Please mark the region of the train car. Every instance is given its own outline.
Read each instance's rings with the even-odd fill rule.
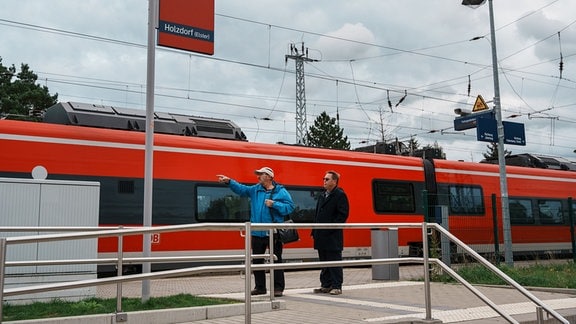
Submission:
[[[216,174],[225,174],[245,184],[256,183],[253,171],[263,166],[272,167],[277,175],[275,180],[285,185],[295,200],[296,209],[292,217],[295,222],[312,222],[317,195],[322,189],[322,178],[327,170],[335,170],[342,174],[340,185],[347,193],[350,201],[350,222],[358,223],[389,222],[422,222],[429,213],[423,203],[448,206],[450,230],[480,252],[494,252],[494,242],[502,242],[502,220],[498,215],[494,224],[493,211],[500,215],[499,199],[492,203],[491,194],[500,195],[498,166],[486,164],[440,160],[424,160],[420,158],[262,143],[166,134],[154,134],[153,189],[153,225],[184,224],[202,222],[245,222],[249,217],[249,201],[235,195],[225,186],[217,182]],[[136,131],[6,120],[0,120],[0,177],[28,178],[35,167],[42,166],[48,171],[48,179],[96,181],[101,183],[99,225],[104,226],[137,226],[142,224],[144,187],[145,133]],[[568,198],[576,191],[576,173],[570,172],[514,167],[508,167],[508,178],[514,251],[522,252],[570,250],[570,239]],[[243,239],[238,232],[183,232],[155,235],[152,240],[152,254],[160,256],[238,254],[243,252]],[[345,231],[344,258],[361,258],[370,256],[370,230]],[[308,231],[302,230],[300,241],[286,246],[284,258],[289,261],[316,258]],[[422,242],[420,230],[399,230],[399,256],[418,255]],[[124,247],[126,257],[141,255],[142,237],[126,237]],[[98,250],[100,256],[114,255],[118,246],[114,238],[99,239]],[[154,270],[176,265],[154,265]]]
[[[424,188],[424,172],[421,159],[322,149],[316,149],[296,146],[252,143],[217,139],[155,134],[154,140],[153,225],[164,225],[203,222],[245,222],[249,217],[249,202],[234,195],[228,187],[217,183],[217,174],[225,174],[247,184],[257,182],[253,171],[263,166],[271,166],[277,175],[276,180],[286,186],[295,201],[296,210],[292,216],[295,222],[311,222],[316,204],[316,194],[322,190],[322,178],[327,170],[334,169],[342,174],[340,185],[348,193],[350,201],[350,222],[422,222],[421,192]],[[32,169],[40,165],[47,170],[49,179],[97,181],[101,183],[100,226],[132,226],[142,224],[143,213],[144,133],[76,126],[0,120],[0,177],[29,177]],[[153,239],[152,255],[237,254],[242,253],[244,240],[238,233],[222,232],[165,233]],[[345,258],[369,257],[370,239],[369,230],[354,230],[346,233]],[[303,259],[316,257],[309,234],[304,230],[298,243],[291,243],[285,254],[286,259]],[[140,252],[142,247],[142,237],[127,237],[124,243],[126,254]],[[108,238],[99,240],[99,252],[102,257],[117,250],[116,239]],[[418,241],[419,231],[402,236],[401,253],[407,255],[407,241]]]
[[[515,257],[543,255],[560,255],[573,253],[571,242],[576,204],[569,199],[576,193],[576,172],[513,166],[506,166],[512,247]],[[499,242],[500,251],[504,251],[503,238],[503,226],[501,210],[499,166],[490,164],[457,162],[442,160],[434,160],[435,198],[437,204],[449,206],[449,226],[452,232],[477,251],[482,252],[494,252],[495,242]]]

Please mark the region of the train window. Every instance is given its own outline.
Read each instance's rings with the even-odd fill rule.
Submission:
[[[244,222],[250,220],[250,199],[246,197],[241,197],[232,192],[228,187],[212,186],[197,186],[197,209],[196,218],[198,222]],[[292,197],[295,207],[295,211],[289,216],[297,223],[313,222],[314,218],[317,198],[322,189],[298,188],[287,188]]]
[[[395,182],[376,180],[373,183],[374,208],[376,212],[381,213],[391,212],[404,213],[411,213],[415,212],[415,201],[413,184],[405,182]]]
[[[450,212],[451,214],[468,215],[480,215],[484,214],[484,208],[482,188],[478,186],[449,186],[449,198]]]
[[[198,222],[244,222],[250,220],[250,199],[245,197],[241,197],[235,194],[227,187],[205,186],[197,186],[197,208],[196,217]]]
[[[562,208],[562,204],[560,200],[550,200],[542,199],[538,201],[538,207],[539,219],[541,224],[563,224],[564,220]]]
[[[318,196],[323,191],[320,189],[309,189],[291,188],[287,188],[293,200],[295,206],[295,210],[290,216],[294,222],[299,223],[310,223],[314,222],[315,213]]]
[[[535,223],[533,212],[532,204],[530,199],[517,199],[511,198],[509,201],[510,221],[512,225],[533,224]]]

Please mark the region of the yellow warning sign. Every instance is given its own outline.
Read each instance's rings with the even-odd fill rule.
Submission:
[[[476,112],[489,109],[487,105],[481,95],[478,95],[475,102],[473,107],[472,112]]]

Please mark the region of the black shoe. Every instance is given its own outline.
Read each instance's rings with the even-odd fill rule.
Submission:
[[[331,290],[331,288],[330,288],[320,287],[322,288],[317,288],[313,289],[313,293],[329,293]]]
[[[267,291],[265,290],[254,289],[251,291],[251,295],[263,295],[267,293]]]
[[[274,297],[282,297],[283,295],[283,291],[277,290],[275,290],[274,293]]]

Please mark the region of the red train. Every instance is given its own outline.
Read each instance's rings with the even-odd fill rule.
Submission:
[[[216,174],[225,174],[245,183],[257,182],[252,171],[265,165],[272,167],[277,175],[276,180],[285,185],[293,197],[297,208],[292,218],[297,222],[312,222],[316,195],[322,188],[322,177],[326,170],[333,169],[342,174],[340,185],[348,194],[350,202],[350,222],[360,223],[387,222],[423,222],[425,216],[424,203],[448,206],[451,232],[482,253],[494,252],[493,210],[497,211],[499,242],[503,252],[500,200],[493,206],[491,195],[499,195],[499,173],[496,165],[441,160],[425,160],[418,158],[273,144],[250,143],[243,141],[162,134],[154,134],[153,225],[205,222],[244,222],[249,216],[249,203],[218,183]],[[42,166],[48,170],[48,179],[97,181],[101,183],[99,224],[103,226],[143,224],[144,132],[9,120],[0,120],[0,177],[29,178],[33,167]],[[576,192],[576,172],[518,167],[508,167],[507,171],[514,253],[557,252],[571,252],[570,216],[569,199]],[[153,238],[152,251],[153,255],[240,254],[244,242],[238,233],[218,232],[167,233]],[[345,234],[345,258],[357,258],[370,256],[370,230],[348,230]],[[286,246],[285,259],[304,259],[316,257],[308,233],[301,231],[301,241]],[[422,241],[420,230],[405,230],[399,231],[399,255],[404,256],[418,252]],[[116,239],[108,238],[99,240],[98,249],[100,255],[116,252]],[[142,238],[126,238],[124,245],[127,255],[141,251]]]

